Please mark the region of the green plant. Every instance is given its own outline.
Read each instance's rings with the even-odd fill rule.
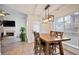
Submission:
[[[22,42],[26,41],[25,40],[26,35],[25,30],[27,30],[23,27],[21,27],[20,32],[21,30],[20,37]]]

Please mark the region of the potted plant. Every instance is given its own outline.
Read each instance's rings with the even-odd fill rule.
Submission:
[[[22,42],[26,41],[25,40],[26,35],[25,30],[27,30],[23,27],[21,27],[20,32],[21,30],[20,37]]]

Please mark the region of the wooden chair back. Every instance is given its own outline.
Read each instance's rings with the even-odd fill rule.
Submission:
[[[40,34],[38,32],[34,32],[34,33],[35,45],[40,45],[41,43],[40,38]]]
[[[63,34],[63,32],[56,32],[56,37],[62,38]]]
[[[55,31],[50,31],[50,36],[56,36],[56,35]]]
[[[58,37],[62,38],[63,34],[63,32],[51,31],[50,32],[50,36]]]

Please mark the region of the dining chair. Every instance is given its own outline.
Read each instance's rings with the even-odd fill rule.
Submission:
[[[45,49],[43,44],[42,43],[40,36],[40,34],[36,32],[34,32],[35,42],[34,41],[34,46],[35,54],[37,54],[41,55],[43,51],[44,54]]]
[[[53,37],[62,38],[63,34],[63,32],[51,31],[50,30],[50,35]],[[54,54],[52,53],[56,53],[56,49],[58,44],[58,42],[55,42],[52,44],[51,45],[50,51],[53,51],[51,52],[50,53]]]
[[[62,38],[63,34],[63,32],[56,32],[56,37],[61,38]]]
[[[55,50],[56,53],[56,45],[57,44],[53,43],[51,45],[50,43],[49,52],[51,54],[53,54]],[[56,32],[54,31],[50,31],[50,36],[55,37],[56,37]]]
[[[50,36],[55,36],[55,31],[50,31]]]

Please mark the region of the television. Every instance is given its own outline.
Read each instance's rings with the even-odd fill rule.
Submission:
[[[6,27],[15,27],[15,21],[11,21],[5,20],[3,22],[3,26]]]

